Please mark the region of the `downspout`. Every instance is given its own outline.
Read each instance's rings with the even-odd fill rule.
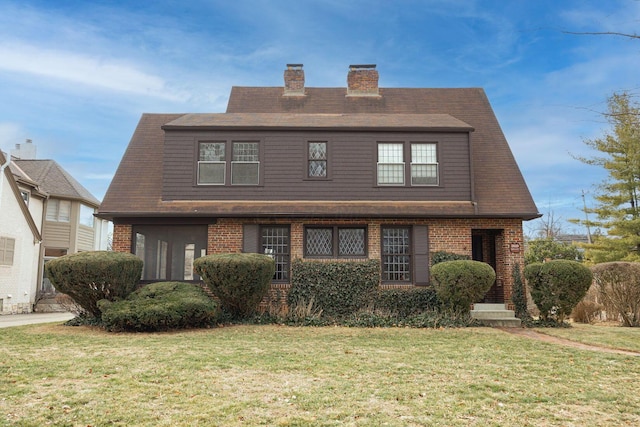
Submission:
[[[3,186],[5,178],[4,172],[7,166],[8,167],[10,163],[10,156],[9,156],[4,164],[0,165],[0,207],[2,203]]]

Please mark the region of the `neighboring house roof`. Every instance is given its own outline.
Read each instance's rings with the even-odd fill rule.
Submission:
[[[9,166],[10,169],[13,174],[16,181],[18,184],[31,188],[31,196],[38,196],[43,198],[47,198],[48,194],[41,189],[36,181],[31,178],[25,171],[16,164],[15,160],[18,160],[12,158],[12,161]]]
[[[43,239],[35,222],[28,209],[28,208],[21,195],[20,190],[14,178],[13,172],[8,167],[3,170],[4,175],[3,179],[7,181],[26,220],[32,233],[34,241],[39,242]],[[4,154],[0,150],[0,165],[4,165],[7,160]]]
[[[36,160],[16,159],[15,162],[31,179],[38,183],[39,187],[53,197],[76,200],[84,202],[92,206],[96,207],[100,205],[100,201],[93,196],[92,194],[67,172],[54,160]]]
[[[427,216],[472,217],[479,216],[532,219],[540,216],[483,89],[401,89],[380,88],[378,96],[347,96],[347,88],[305,88],[305,96],[283,96],[283,87],[233,87],[226,114],[143,114],[100,208],[98,216],[106,218],[120,217],[169,216],[248,216],[252,215],[285,216],[343,216],[346,211],[351,215],[421,217]],[[346,130],[426,130],[456,132],[470,132],[474,200],[457,202],[397,201],[363,201],[339,202],[322,200],[301,202],[263,201],[226,201],[222,200],[200,201],[162,201],[164,128],[186,130],[191,128],[202,130],[243,129],[252,130],[269,129]]]

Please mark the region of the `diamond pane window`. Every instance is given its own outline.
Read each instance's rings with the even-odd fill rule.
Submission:
[[[382,231],[382,280],[387,281],[402,282],[411,281],[411,256],[410,233],[410,228],[406,227],[385,227]]]
[[[313,178],[327,178],[327,142],[308,142],[308,177]]]
[[[365,228],[343,228],[338,230],[339,242],[339,256],[365,256]]]
[[[311,256],[333,256],[333,228],[307,228],[305,232],[306,242],[306,255]]]

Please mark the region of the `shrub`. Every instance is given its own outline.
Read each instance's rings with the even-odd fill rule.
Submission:
[[[49,261],[45,266],[45,273],[58,292],[65,293],[70,297],[90,315],[99,318],[102,312],[98,307],[97,302],[104,299],[114,301],[125,298],[136,289],[138,283],[142,273],[143,261],[133,254],[107,251],[92,251],[66,255]]]
[[[235,254],[228,254],[210,255],[198,258],[194,262],[194,270],[200,276],[211,291],[220,301],[223,309],[236,317],[247,317],[256,311],[259,304],[268,292],[270,284],[275,272],[275,263],[273,259],[266,255],[250,253],[237,253]]]
[[[155,331],[207,326],[217,318],[217,303],[208,296],[199,286],[188,283],[174,282],[161,282],[148,285],[134,292],[125,300],[114,302],[104,300],[99,302],[102,311],[102,319],[104,327],[112,331]]]
[[[289,306],[306,303],[314,299],[315,307],[328,316],[346,316],[370,305],[379,283],[380,273],[380,264],[378,260],[370,260],[354,262],[343,262],[331,261],[327,262],[313,261],[304,261],[297,259],[292,264],[292,284],[287,300]]]
[[[436,292],[438,297],[443,303],[445,307],[455,311],[469,311],[472,303],[477,301],[483,297],[495,281],[496,277],[495,272],[491,266],[483,262],[467,260],[459,260],[455,261],[448,261],[437,264],[432,267],[432,276]]]
[[[516,263],[513,267],[512,273],[513,281],[513,291],[511,299],[515,309],[515,317],[525,321],[531,319],[528,309],[528,306],[526,288],[523,282],[520,270],[520,265]]]
[[[607,309],[607,314],[610,315],[609,311],[613,311],[621,318],[623,326],[634,327],[640,326],[640,263],[624,262],[609,262],[595,265],[591,268],[598,291],[604,305]]]
[[[373,303],[373,307],[375,311],[383,311],[400,318],[404,318],[430,310],[436,309],[440,306],[440,302],[433,287],[413,287],[406,289],[380,289],[375,295]]]
[[[433,253],[431,257],[431,261],[432,265],[434,265],[442,262],[460,260],[470,260],[470,256],[444,251],[438,251]]]
[[[554,260],[546,263],[534,263],[527,266],[524,272],[525,277],[530,287],[532,297],[539,310],[542,320],[549,320],[551,316],[562,323],[565,317],[569,316],[574,307],[584,298],[591,284],[593,277],[590,270],[579,262],[566,260]]]
[[[571,317],[574,322],[588,324],[592,324],[598,318],[602,311],[602,305],[595,302],[584,299],[574,307],[571,313]]]

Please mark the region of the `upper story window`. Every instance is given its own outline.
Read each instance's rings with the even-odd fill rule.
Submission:
[[[198,184],[213,184],[224,185],[226,180],[226,155],[225,157],[226,146],[226,142],[199,142],[198,173]]]
[[[87,205],[81,204],[80,209],[79,223],[82,225],[93,228],[94,224],[94,215],[95,209]]]
[[[240,142],[212,141],[212,142],[199,142],[197,183],[201,185],[226,185],[228,181],[226,180],[227,174],[231,176],[230,183],[233,185],[259,185],[259,170],[260,162],[259,143],[254,141]],[[230,147],[231,153],[231,162],[228,161],[227,151]]]
[[[308,178],[327,178],[328,171],[327,142],[323,141],[314,141],[312,142],[308,142],[307,152],[308,174]]]
[[[10,266],[13,265],[14,260],[15,246],[15,239],[7,237],[0,237],[0,265]]]
[[[437,152],[437,143],[417,142],[408,143],[402,142],[395,143],[385,142],[378,144],[377,184],[381,186],[405,186],[408,181],[411,186],[435,186],[439,185],[439,170]],[[405,166],[408,161],[411,167],[407,170]]]
[[[23,199],[26,205],[28,206],[29,204],[30,193],[29,192],[25,190],[21,190],[20,192]]]
[[[403,143],[378,143],[377,181],[378,185],[404,185],[405,181],[404,160],[404,156]]]
[[[46,218],[47,221],[58,222],[70,222],[71,208],[71,202],[67,200],[53,199],[49,199],[47,203]]]
[[[411,143],[411,185],[415,186],[424,185],[438,185],[438,173],[437,150],[437,144],[433,143]]]
[[[366,227],[314,227],[305,227],[305,256],[312,257],[362,257],[366,256],[367,241],[366,238]]]
[[[231,169],[231,183],[234,185],[259,185],[259,147],[257,142],[233,142],[233,149]]]

